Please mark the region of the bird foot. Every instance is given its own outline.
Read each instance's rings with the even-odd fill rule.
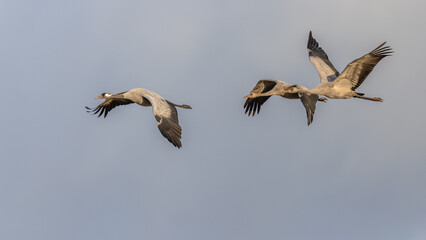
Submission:
[[[328,99],[324,97],[319,98],[318,100],[323,102],[327,102]]]
[[[379,97],[375,97],[374,96],[373,101],[383,102],[383,99]]]

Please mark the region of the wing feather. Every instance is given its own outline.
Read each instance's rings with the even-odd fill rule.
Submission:
[[[344,85],[350,83],[353,91],[359,87],[364,81],[379,62],[382,59],[387,56],[390,56],[393,52],[390,46],[383,46],[387,43],[385,42],[370,52],[359,58],[349,63],[340,76],[335,80],[335,84]]]
[[[312,37],[312,33],[310,30],[307,46],[308,51],[309,59],[316,69],[320,77],[322,83],[327,82],[331,82],[335,80],[339,74],[339,72],[338,72],[330,61],[327,55],[324,50],[320,47],[318,42]]]
[[[171,143],[178,148],[182,147],[181,139],[182,129],[179,124],[178,115],[177,111],[174,105],[170,103],[165,99],[155,93],[151,92],[152,93],[143,96],[148,99],[152,105],[154,115],[157,121],[157,125],[161,134]]]
[[[307,120],[308,126],[312,123],[314,114],[316,109],[316,103],[318,100],[319,96],[316,94],[301,94],[300,97],[300,99],[302,103],[305,108],[307,116]]]
[[[270,97],[271,96],[261,96],[263,97],[251,98],[247,98],[247,99],[244,105],[246,115],[248,111],[248,116],[252,115],[253,117],[256,113],[259,114],[261,107]],[[255,86],[251,91],[250,93],[263,93],[267,92],[271,90],[276,86],[277,82],[278,81],[274,80],[263,79],[258,81],[258,82]]]
[[[98,117],[104,115],[104,119],[112,109],[118,106],[123,105],[134,103],[134,102],[128,99],[124,98],[123,98],[122,94],[119,95],[113,95],[105,100],[95,108],[90,108],[86,106],[87,112],[89,112],[95,115],[98,114]]]
[[[171,143],[176,147],[180,148],[182,147],[181,140],[180,141],[181,137],[182,130],[178,123],[172,120],[174,119],[167,118],[163,116],[155,115],[156,121],[157,119],[157,124],[161,134]]]

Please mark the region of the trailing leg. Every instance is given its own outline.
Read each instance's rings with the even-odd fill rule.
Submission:
[[[379,97],[375,97],[373,98],[367,97],[360,95],[355,95],[354,98],[358,98],[363,99],[374,101],[381,102],[383,102],[383,99]]]

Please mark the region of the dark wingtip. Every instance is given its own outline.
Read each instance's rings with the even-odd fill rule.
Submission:
[[[85,112],[89,113],[93,111],[93,109],[86,106],[84,107],[88,110]]]
[[[243,108],[246,108],[247,104],[248,106],[249,99],[247,99],[244,104]]]
[[[307,123],[308,127],[313,121],[313,114],[309,116],[308,115]]]
[[[312,35],[312,31],[310,31],[309,34],[309,36],[307,44],[307,48],[310,50],[312,50],[316,48],[317,46],[318,48],[318,43],[316,41],[313,37]]]
[[[182,144],[179,138],[178,139],[174,139],[171,141],[170,141],[173,145],[179,149],[182,147]]]
[[[313,121],[313,115],[309,116],[308,115],[307,123],[308,127]]]
[[[383,57],[389,56],[393,56],[390,54],[394,53],[393,49],[389,46],[385,46],[385,44],[388,42],[384,42],[381,44],[373,50],[372,51],[373,54],[376,54]]]

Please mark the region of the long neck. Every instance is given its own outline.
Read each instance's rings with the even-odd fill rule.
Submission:
[[[319,84],[319,85],[314,88],[313,88],[309,90],[308,91],[312,94],[317,94],[324,95],[324,89],[322,84]]]
[[[284,94],[284,93],[286,89],[288,87],[283,84],[278,84],[274,86],[270,91],[264,93],[260,93],[256,96],[265,96],[280,95]]]
[[[273,91],[272,89],[271,91],[270,91],[263,93],[259,93],[255,95],[255,97],[259,97],[268,96],[276,95]]]

